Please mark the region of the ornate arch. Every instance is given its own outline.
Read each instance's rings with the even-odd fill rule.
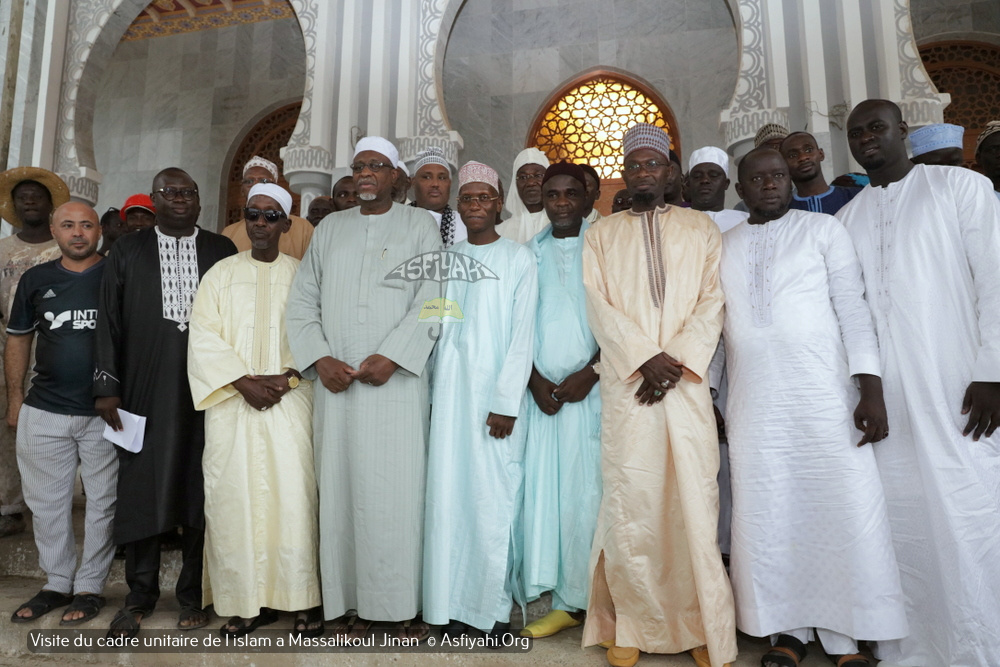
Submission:
[[[951,94],[951,104],[944,109],[944,121],[965,127],[964,148],[966,165],[973,166],[975,141],[988,121],[994,119],[1000,106],[1000,46],[983,42],[963,40],[946,40],[924,44],[919,50],[925,68],[938,90]]]
[[[629,75],[605,69],[589,70],[570,80],[547,99],[536,116],[526,139],[526,146],[537,146],[552,160],[586,161],[600,173],[603,181],[620,178],[622,160],[621,142],[624,131],[637,122],[648,122],[665,129],[671,137],[671,147],[680,156],[679,134],[675,117],[667,102],[650,86]]]
[[[287,145],[295,129],[303,101],[298,101],[280,107],[266,114],[254,124],[241,138],[236,149],[228,161],[223,181],[226,185],[225,216],[225,226],[237,222],[243,218],[242,210],[245,204],[241,191],[243,167],[251,157],[258,155],[277,164],[280,173],[279,184],[287,190],[291,191],[284,175],[283,162],[280,156],[280,149]],[[292,192],[293,201],[293,212],[298,210],[301,195]]]

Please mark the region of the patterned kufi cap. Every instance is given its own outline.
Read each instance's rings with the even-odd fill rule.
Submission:
[[[254,156],[246,163],[243,169],[243,175],[245,176],[248,170],[254,167],[261,167],[270,172],[276,182],[279,178],[279,172],[276,164],[260,156]]]
[[[944,123],[928,125],[911,131],[909,135],[912,151],[912,157],[916,157],[935,150],[950,148],[963,148],[964,127],[952,124]]]
[[[484,183],[491,186],[499,193],[499,175],[494,169],[482,163],[474,161],[470,161],[461,167],[458,174],[459,188],[469,183]]]
[[[650,149],[658,152],[669,159],[670,153],[670,138],[666,131],[654,125],[646,123],[639,123],[628,129],[624,135],[622,142],[623,148],[623,155],[626,157],[634,151],[642,149]]]
[[[287,190],[276,184],[270,184],[258,183],[252,186],[248,194],[247,203],[255,196],[260,195],[269,197],[275,200],[282,209],[286,216],[291,215],[292,203],[292,196]]]
[[[719,147],[707,146],[693,152],[690,157],[688,171],[689,171],[699,164],[706,163],[710,163],[718,165],[728,176],[729,170],[729,159],[727,153]]]
[[[359,153],[366,151],[373,151],[382,155],[389,160],[394,168],[398,168],[400,163],[398,149],[389,141],[381,137],[373,136],[369,136],[361,139],[357,142],[354,155],[352,159],[356,158]]]
[[[770,140],[779,138],[783,139],[789,135],[789,130],[785,127],[779,124],[773,123],[768,123],[761,127],[756,134],[754,140],[754,144],[755,148],[759,147],[764,143]]]
[[[413,165],[413,173],[416,174],[421,168],[430,164],[438,164],[450,170],[450,166],[447,161],[444,151],[440,148],[436,147],[431,147],[418,153],[415,161]]]
[[[985,128],[981,134],[978,137],[976,141],[976,152],[978,153],[980,147],[985,139],[995,134],[1000,133],[1000,120],[992,120],[987,123]]]

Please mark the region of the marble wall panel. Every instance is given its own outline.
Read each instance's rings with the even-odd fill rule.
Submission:
[[[298,24],[293,18],[119,44],[103,78],[96,102],[94,137],[96,164],[102,175],[98,210],[121,205],[126,197],[137,192],[149,192],[153,177],[162,167],[177,166],[186,169],[200,186],[202,211],[200,225],[214,231],[219,225],[219,200],[224,187],[225,159],[245,128],[262,110],[280,102],[301,97],[304,84],[304,47]]]
[[[506,183],[514,156],[524,147],[527,134],[542,104],[563,83],[590,69],[601,67],[622,70],[650,83],[672,108],[685,152],[706,144],[725,145],[718,120],[720,111],[727,106],[736,81],[738,58],[736,30],[725,0],[467,0],[458,16],[445,54],[443,78],[444,103],[452,126],[465,139],[459,160],[478,159],[493,165]],[[485,80],[490,96],[490,112],[485,120],[479,109],[468,104],[482,94]],[[475,43],[482,24],[488,18],[493,29],[488,45]]]

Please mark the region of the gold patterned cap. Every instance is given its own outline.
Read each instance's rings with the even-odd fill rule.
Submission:
[[[980,148],[985,139],[995,134],[1000,133],[1000,120],[992,120],[987,123],[985,128],[981,134],[977,137],[975,151],[978,154]]]

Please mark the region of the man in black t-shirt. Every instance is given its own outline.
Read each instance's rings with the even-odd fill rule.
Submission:
[[[60,624],[73,625],[95,617],[105,602],[102,593],[113,557],[112,526],[115,505],[118,459],[113,445],[103,438],[104,422],[95,409],[92,393],[95,330],[104,259],[96,253],[102,232],[96,212],[88,205],[70,202],[59,207],[52,215],[51,232],[63,256],[27,270],[18,284],[7,329],[8,339],[4,355],[8,402],[7,423],[17,428],[16,448],[25,499],[32,513],[40,566],[49,580],[40,592],[12,614],[12,623],[30,622],[57,607],[68,606]],[[71,517],[74,484],[78,460],[87,495],[84,547],[81,565],[76,568],[76,546]],[[37,333],[35,376],[25,397],[22,389]]]

